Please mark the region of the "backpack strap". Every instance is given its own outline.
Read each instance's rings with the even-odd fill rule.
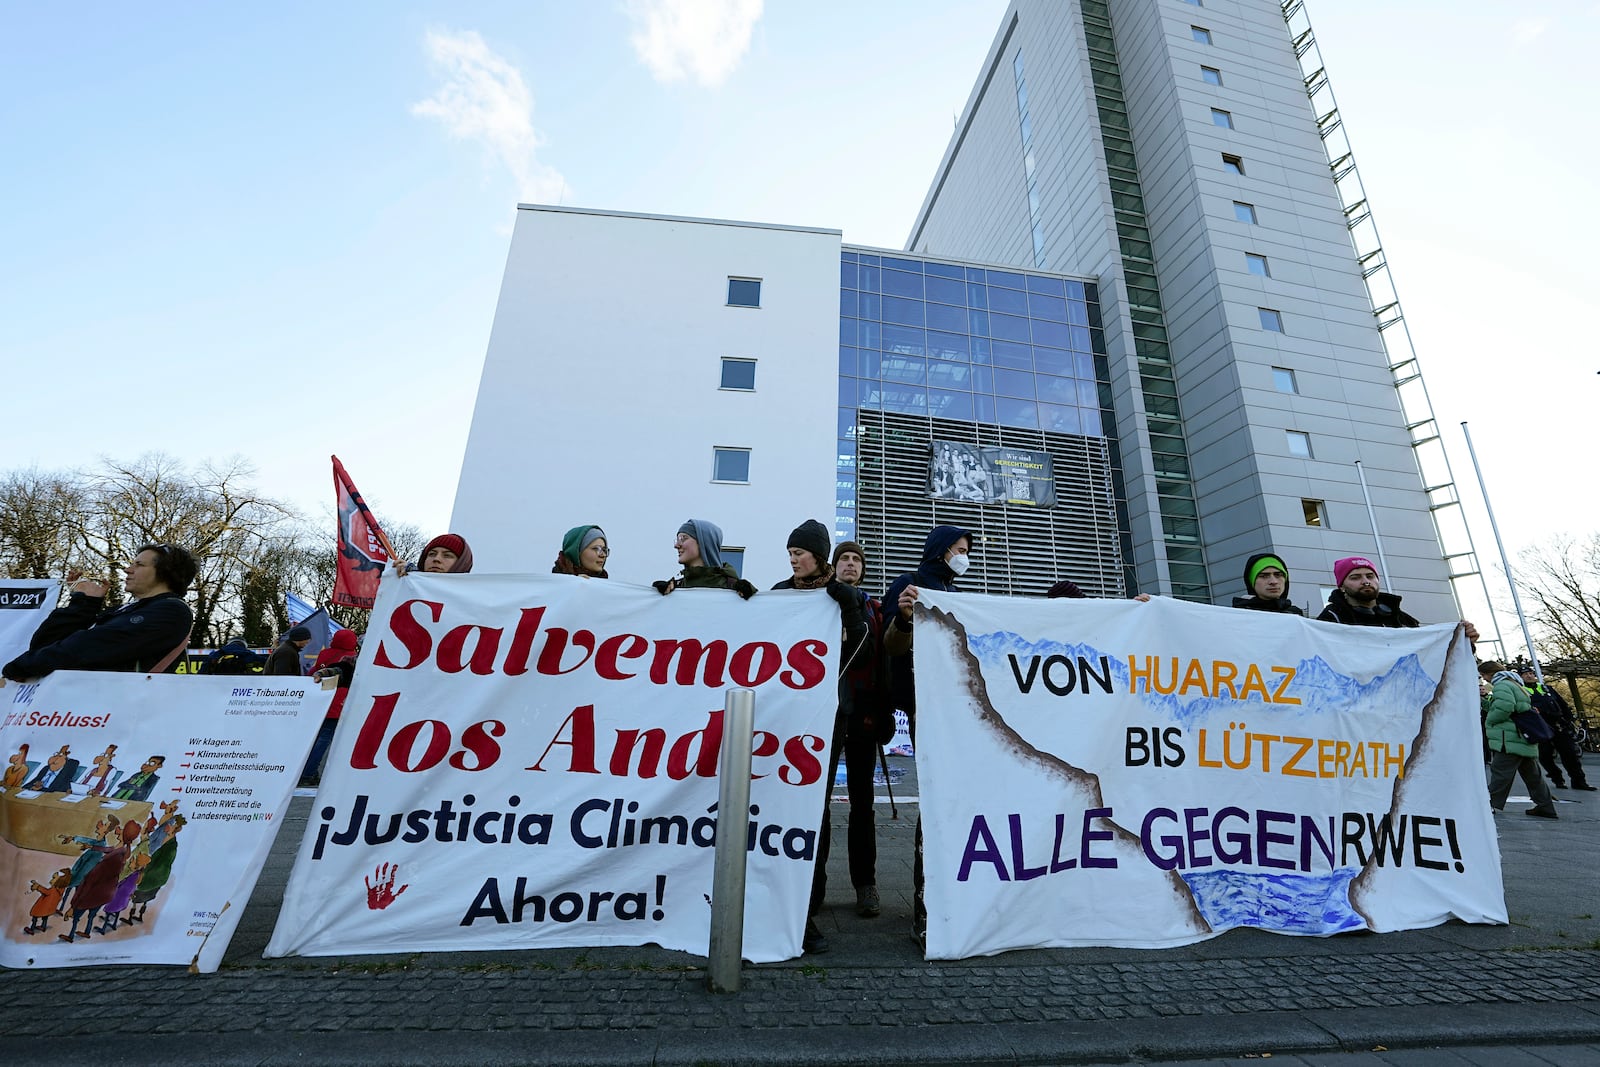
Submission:
[[[181,642],[151,668],[147,673],[154,674],[164,673],[177,659],[185,654],[189,646],[190,633],[186,633]]]

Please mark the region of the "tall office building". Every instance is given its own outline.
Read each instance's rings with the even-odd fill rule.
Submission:
[[[833,516],[837,534],[867,544],[878,581],[914,565],[926,529],[943,521],[973,528],[980,536],[966,588],[1028,594],[1066,577],[1100,596],[1139,590],[1223,603],[1240,590],[1243,559],[1270,546],[1291,562],[1298,603],[1318,601],[1337,557],[1378,554],[1358,469],[1364,473],[1392,587],[1422,619],[1454,618],[1453,598],[1414,444],[1282,8],[1270,0],[1015,0],[1003,19],[903,252],[846,246],[839,231],[531,206],[519,212],[453,518],[495,569],[547,564],[565,526],[598,521],[611,533],[618,574],[644,579],[671,571],[670,536],[691,515],[719,522],[754,580],[784,577],[784,539],[802,518]]]

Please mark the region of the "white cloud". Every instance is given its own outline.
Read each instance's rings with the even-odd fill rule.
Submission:
[[[424,42],[440,83],[432,96],[411,106],[412,114],[441,121],[453,138],[478,142],[509,169],[517,183],[519,198],[538,202],[558,202],[567,188],[562,174],[535,158],[542,142],[533,127],[533,97],[518,69],[487,46],[481,36],[472,30],[453,33],[429,31]]]
[[[688,78],[705,87],[717,87],[734,71],[749,48],[752,32],[763,11],[763,0],[629,0],[624,7],[634,30],[629,39],[637,55],[658,81],[668,83]]]
[[[1552,20],[1548,17],[1531,17],[1517,20],[1512,27],[1512,33],[1515,43],[1519,45],[1529,44],[1539,37],[1547,30]]]

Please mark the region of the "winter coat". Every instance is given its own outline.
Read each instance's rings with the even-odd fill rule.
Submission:
[[[908,635],[911,627],[899,614],[898,604],[901,593],[910,585],[941,591],[954,591],[956,576],[943,558],[946,552],[963,537],[971,539],[971,532],[952,526],[939,526],[931,530],[925,541],[923,555],[916,571],[901,575],[892,582],[881,601],[885,617],[892,620],[886,624],[885,643],[890,642],[889,630],[898,631],[902,638]],[[912,651],[908,650],[902,654],[890,655],[891,689],[895,707],[915,713],[914,663]]]
[[[3,677],[16,681],[33,680],[60,669],[131,672],[147,671],[186,642],[193,624],[193,613],[180,594],[169,592],[138,600],[111,611],[102,611],[104,598],[73,592],[67,605],[51,612],[32,637],[28,651],[4,665]],[[182,658],[175,658],[167,670],[174,670]]]
[[[349,629],[340,629],[333,634],[329,646],[319,652],[313,666],[312,674],[329,666],[341,668],[336,690],[326,716],[329,721],[339,719],[352,677],[357,645],[357,635]]]
[[[1401,596],[1386,592],[1379,592],[1375,606],[1370,610],[1361,609],[1349,602],[1342,589],[1335,589],[1329,596],[1328,604],[1316,618],[1320,621],[1362,626],[1398,628],[1420,627],[1419,621],[1400,609]]]
[[[1524,757],[1538,757],[1538,745],[1523,740],[1512,718],[1515,713],[1528,710],[1532,705],[1519,677],[1507,670],[1494,675],[1492,692],[1488,698],[1488,707],[1485,722],[1485,731],[1490,749]]]
[[[268,658],[263,675],[302,676],[301,650],[292,642],[286,639],[277,646]]]

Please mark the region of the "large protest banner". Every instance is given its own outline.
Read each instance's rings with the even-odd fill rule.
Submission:
[[[46,617],[56,606],[59,597],[60,583],[54,579],[21,580],[15,579],[0,579],[0,664],[4,664],[27,651],[33,634]]]
[[[919,770],[926,850],[929,958],[958,958],[1029,947],[1182,945],[1242,926],[1306,935],[1419,928],[1446,921],[1506,922],[1498,849],[1485,794],[1473,659],[1464,634],[1449,625],[1407,630],[1357,628],[1174,601],[1035,601],[923,591],[915,623]]]
[[[0,965],[21,968],[113,963],[192,964],[202,971],[215,971],[231,938],[279,827],[304,759],[333,694],[306,678],[269,679],[60,671],[36,683],[0,688],[0,753],[9,758],[0,792]]]
[[[771,592],[746,601],[726,590],[681,589],[664,598],[648,587],[562,576],[433,575],[416,572],[384,580],[267,956],[644,944],[707,952],[725,690],[735,686],[756,692],[750,810],[735,815],[750,827],[745,957],[757,962],[798,955],[824,795],[828,743],[837,701],[838,608],[824,592]]]

